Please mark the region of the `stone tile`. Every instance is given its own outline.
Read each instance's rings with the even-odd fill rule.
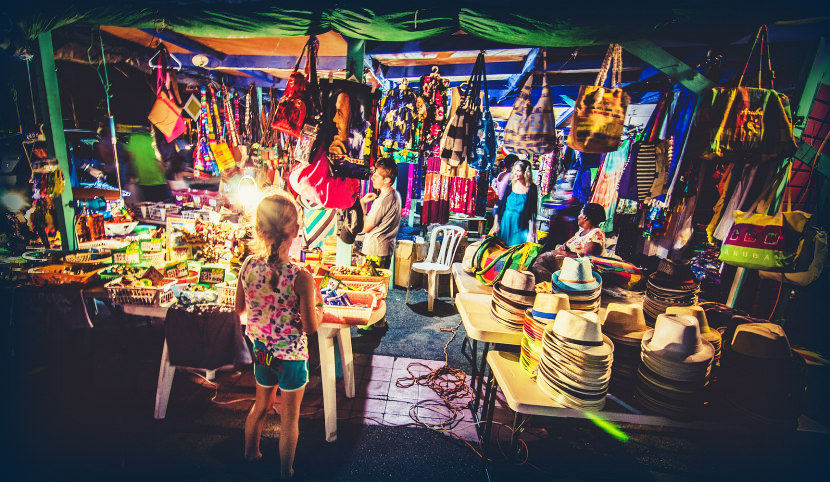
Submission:
[[[453,433],[464,440],[473,443],[474,447],[478,448],[478,434],[476,428],[474,424],[465,422],[460,422],[452,431]]]
[[[389,391],[390,383],[389,381],[372,380],[363,380],[356,384],[356,395],[359,396],[373,398],[381,398],[386,399]]]
[[[426,419],[445,421],[450,417],[450,410],[445,405],[431,404],[426,404],[418,406],[418,414],[419,418]]]
[[[376,367],[382,367],[391,368],[394,366],[395,358],[390,356],[378,355],[373,355],[371,359],[371,366]]]
[[[380,425],[383,423],[384,415],[381,413],[374,412],[370,412],[352,411],[350,415],[343,420],[352,423],[359,423],[365,425]]]
[[[385,413],[383,419],[384,425],[393,426],[414,426],[414,421],[408,414],[404,415]]]
[[[420,400],[419,392],[417,384],[406,388],[400,388],[393,382],[389,385],[388,398],[390,400],[416,401]]]
[[[408,402],[391,400],[387,401],[384,413],[387,414],[405,415],[408,416],[413,405],[413,402]]]
[[[422,362],[426,360],[410,358],[402,357],[395,358],[393,368],[400,368],[405,369],[408,365],[414,362]]]
[[[355,398],[352,407],[353,411],[359,411],[362,413],[378,413],[383,414],[385,411],[387,401],[386,399],[364,398]]]
[[[445,365],[444,360],[421,360],[422,363],[427,366],[431,369],[437,369]]]
[[[391,380],[392,368],[386,367],[370,366],[372,367],[367,367],[363,374],[362,378],[370,380],[378,380],[387,381]]]
[[[435,400],[440,401],[441,397],[429,386],[419,386],[419,400]]]

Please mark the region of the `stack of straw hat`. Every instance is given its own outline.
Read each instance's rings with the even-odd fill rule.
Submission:
[[[507,269],[501,281],[495,284],[492,297],[491,316],[495,321],[506,327],[517,331],[522,329],[526,310],[533,306],[536,294],[535,289],[535,278],[533,273],[529,271],[520,271],[512,269]]]
[[[593,269],[589,258],[585,257],[574,258],[566,257],[563,261],[562,268],[552,274],[552,292],[566,294],[569,298],[571,309],[576,310],[595,312],[599,311],[602,282],[600,275]]]
[[[615,348],[612,369],[611,383],[614,393],[623,392],[630,392],[633,388],[637,375],[637,369],[641,361],[641,345],[643,336],[649,329],[645,322],[642,306],[637,304],[608,303],[601,330],[613,341]]]
[[[712,344],[714,348],[713,368],[718,366],[720,361],[722,349],[722,336],[719,331],[710,327],[704,310],[701,306],[695,305],[687,307],[669,307],[666,312],[668,314],[683,314],[695,316],[698,320],[700,328],[701,338],[706,341]]]
[[[700,289],[700,283],[695,277],[689,260],[676,261],[668,259],[662,259],[658,266],[658,271],[649,275],[646,285],[646,292],[643,304],[647,322],[654,321],[658,315],[665,313],[670,306],[691,306],[697,304],[697,295]]]
[[[610,339],[602,334],[600,322],[596,313],[567,310],[558,313],[553,324],[549,324],[544,331],[543,346],[537,377],[537,384],[542,392],[549,396],[562,406],[586,410],[599,410],[604,407],[608,386],[610,380],[614,346]]]
[[[532,376],[536,375],[541,354],[545,327],[554,322],[557,312],[570,309],[568,297],[562,294],[539,293],[536,297],[533,308],[526,311],[524,321],[520,355],[520,366],[527,373]]]
[[[651,411],[674,418],[687,420],[695,418],[703,406],[704,396],[714,355],[714,347],[708,342],[701,339],[697,317],[688,315],[662,314],[657,317],[654,328],[647,331],[643,337],[641,347],[641,363],[638,368],[638,378],[635,390],[635,397],[643,407]]]
[[[739,421],[776,429],[795,429],[800,412],[806,377],[806,364],[801,356],[793,353],[784,330],[778,325],[770,323],[745,323],[737,326],[729,349],[724,353],[718,384],[720,394]]]

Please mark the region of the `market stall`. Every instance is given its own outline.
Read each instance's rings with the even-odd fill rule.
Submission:
[[[322,313],[319,341],[327,442],[337,439],[335,368],[338,351],[348,399],[355,393],[350,327],[379,325],[408,307],[387,295],[394,284],[411,285],[423,240],[445,225],[463,224],[463,249],[431,240],[429,259],[446,259],[458,295],[452,299],[469,348],[470,383],[461,369],[451,375],[473,396],[469,407],[480,426],[480,440],[488,441],[494,401],[499,387],[520,423],[522,414],[685,427],[747,427],[754,423],[785,430],[799,428],[806,367],[802,353],[781,326],[804,328],[794,317],[796,290],[826,280],[827,141],[830,119],[824,106],[828,86],[819,81],[827,66],[813,64],[815,88],[805,88],[795,111],[808,114],[799,135],[788,96],[775,89],[766,24],[741,44],[734,85],[718,87],[720,60],[715,54],[693,56],[695,68],[644,43],[593,39],[582,54],[559,51],[568,44],[518,49],[540,37],[529,35],[516,40],[497,28],[493,38],[515,49],[464,48],[455,61],[440,63],[384,51],[332,32],[274,27],[277,33],[297,36],[273,64],[216,50],[221,42],[150,30],[138,20],[116,22],[97,31],[105,60],[102,31],[129,43],[154,42],[148,64],[156,88],[146,116],[159,161],[165,148],[184,142],[193,177],[158,200],[133,201],[121,187],[68,204],[66,154],[33,162],[32,242],[3,261],[4,282],[23,299],[44,300],[46,291],[66,293],[73,319],[95,324],[84,299],[97,296],[128,314],[165,320],[165,336],[156,391],[155,419],[164,418],[176,367],[214,370],[253,362],[238,314],[241,268],[258,250],[257,206],[269,193],[286,193],[298,211],[299,230],[291,234],[287,260],[312,276]],[[184,356],[188,333],[215,334],[215,357]],[[384,240],[407,249],[371,254],[372,231],[383,222],[394,226]],[[465,9],[463,26],[484,37],[483,24],[507,25]],[[184,84],[176,80],[183,64],[212,73]],[[752,360],[775,369],[769,378],[749,374]],[[388,220],[371,213],[388,202],[394,207]],[[226,48],[240,49],[246,38],[224,39]],[[367,52],[389,69],[364,62]],[[512,105],[490,105],[515,94]],[[646,66],[669,58],[677,65]],[[70,217],[54,230],[53,217]],[[441,396],[454,412],[464,408]],[[781,279],[775,288],[758,280]],[[742,288],[749,278],[759,290]],[[340,19],[342,30],[355,21]]]

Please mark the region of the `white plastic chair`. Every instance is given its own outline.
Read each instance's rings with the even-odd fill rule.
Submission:
[[[425,260],[411,264],[411,272],[425,273],[428,278],[428,311],[432,313],[438,282],[438,274],[451,274],[451,266],[461,239],[466,232],[462,227],[451,225],[443,225],[435,228],[432,232],[427,256]],[[412,277],[410,273],[410,280],[407,287],[406,303],[409,304],[409,295]],[[444,234],[440,246],[436,253],[437,240],[440,234]],[[453,286],[451,282],[450,291],[453,298]]]

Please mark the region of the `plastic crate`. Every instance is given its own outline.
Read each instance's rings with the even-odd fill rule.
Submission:
[[[177,281],[173,279],[164,279],[162,284],[155,286],[121,286],[120,283],[122,278],[120,277],[109,282],[105,285],[110,299],[114,304],[133,304],[153,306],[157,306],[171,302],[174,298],[174,294],[171,288],[175,285]]]
[[[166,218],[179,213],[180,209],[179,207],[173,204],[155,204],[146,207],[146,219],[162,222],[166,221]]]
[[[224,305],[231,306],[235,305],[236,298],[237,284],[237,280],[232,280],[215,285],[215,289],[219,292],[219,302]]]
[[[382,299],[386,299],[389,284],[388,279],[384,280],[364,280],[365,277],[354,276],[350,277],[346,276],[329,275],[329,279],[337,279],[341,283],[334,289],[344,289],[349,292],[357,291],[376,294]],[[345,278],[355,278],[353,279],[343,279]]]
[[[324,305],[323,309],[324,313],[330,315],[347,324],[367,324],[370,320],[372,312],[376,309],[378,302],[378,296],[373,294],[356,291],[345,291],[337,290],[338,294],[342,294],[346,293],[352,303],[357,304],[366,305],[366,307]]]

